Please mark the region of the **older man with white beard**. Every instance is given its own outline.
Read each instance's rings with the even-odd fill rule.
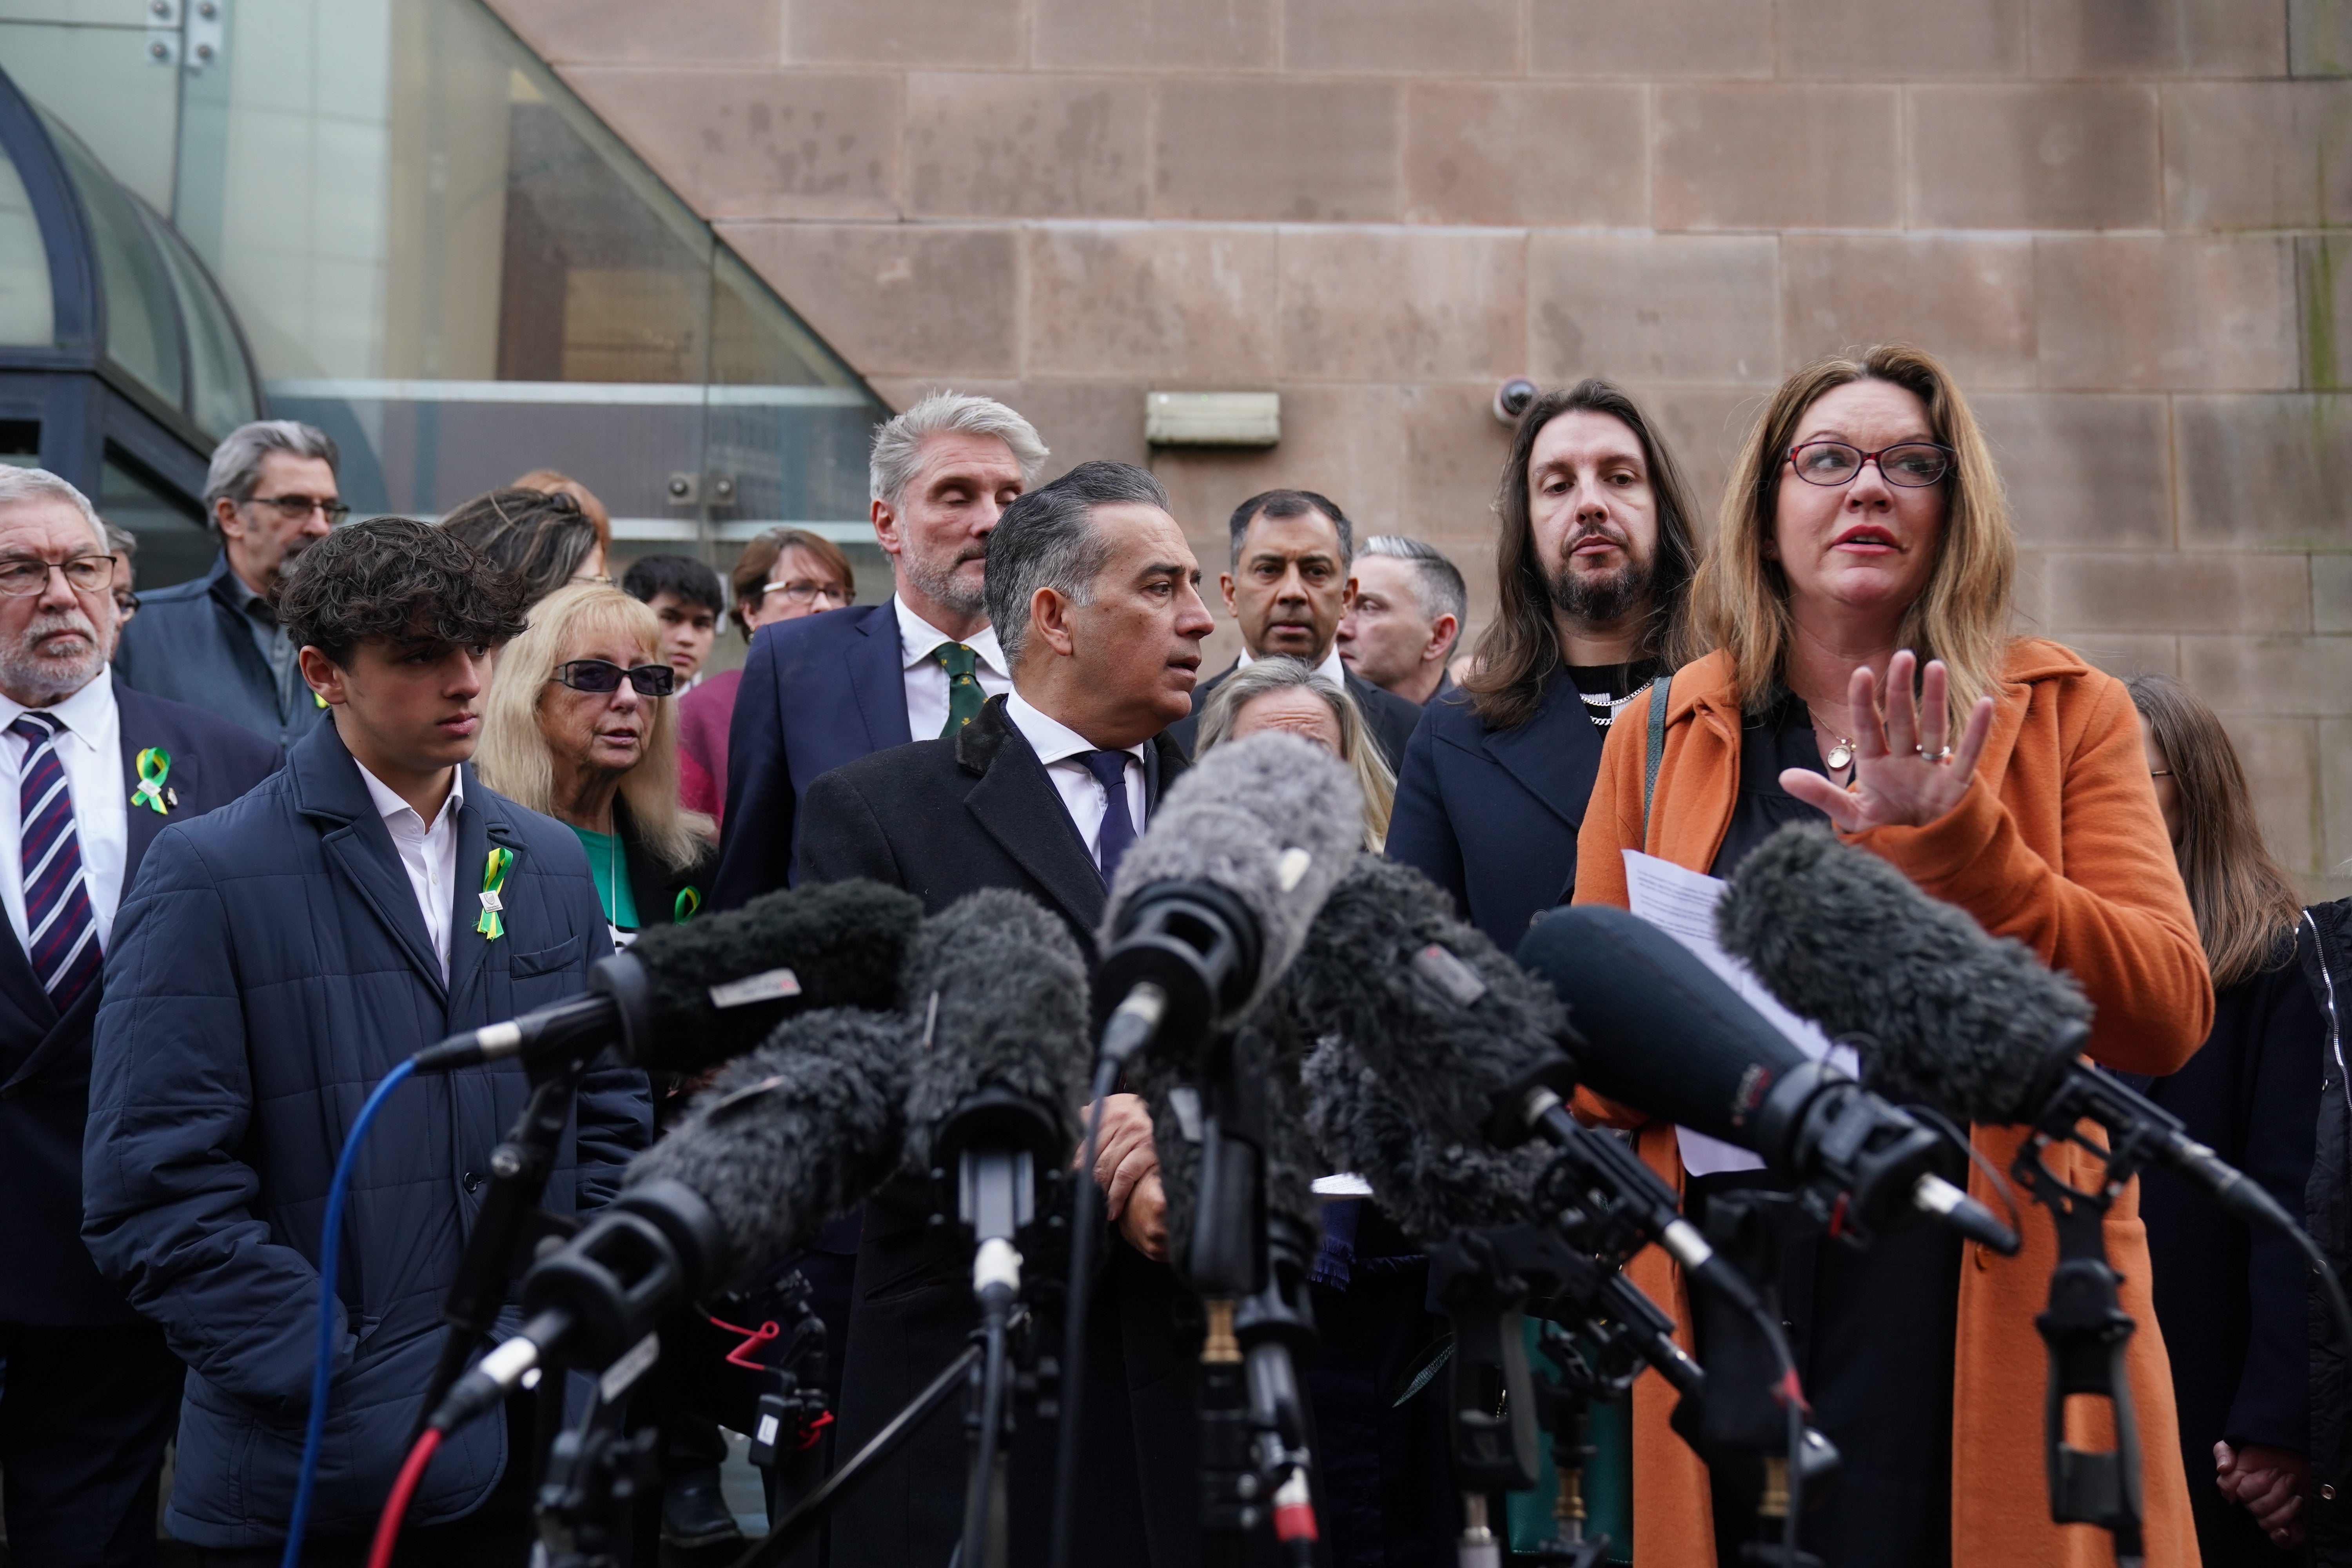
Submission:
[[[119,627],[111,546],[86,497],[46,470],[0,468],[0,898],[15,940],[0,942],[0,1471],[6,1473],[5,1532],[16,1561],[51,1564],[142,1564],[152,1556],[162,1448],[173,1427],[184,1372],[155,1325],[139,1318],[99,1274],[80,1240],[82,1135],[102,957],[121,899],[160,827],[226,804],[277,768],[278,749],[247,730],[192,707],[132,690],[107,674]]]

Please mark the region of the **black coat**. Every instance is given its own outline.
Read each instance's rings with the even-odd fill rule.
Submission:
[[[866,878],[913,892],[933,914],[980,888],[1013,888],[1036,898],[1068,921],[1083,950],[1091,955],[1108,897],[1100,874],[1037,755],[1004,717],[1004,699],[995,698],[955,738],[916,742],[865,757],[827,773],[810,785],[802,809],[798,876],[810,883]],[[1187,764],[1184,753],[1165,732],[1146,749],[1146,798],[1151,810]]]
[[[0,1216],[0,1322],[55,1326],[94,1325],[139,1321],[115,1288],[101,1279],[81,1240],[83,1141],[90,1069],[90,1034],[105,986],[93,984],[61,1016],[37,980],[20,943],[0,940],[0,1188],[7,1194]],[[163,815],[135,804],[127,812],[128,841],[121,891],[127,902],[148,848],[163,826],[201,816],[238,797],[279,766],[278,748],[240,726],[185,705],[132,689],[115,680],[125,795],[139,783],[135,759],[142,749],[161,746],[170,756],[166,783],[175,801]]]
[[[916,893],[934,913],[980,888],[1013,888],[1031,894],[1066,920],[1089,955],[1107,900],[1103,882],[1045,768],[994,698],[954,739],[918,742],[841,766],[809,786],[801,817],[798,878],[806,882],[864,877]],[[1078,1562],[1189,1568],[1199,1560],[1192,1333],[1180,1321],[1184,1296],[1169,1268],[1145,1260],[1113,1235],[1094,1297],[1087,1373],[1086,1467],[1079,1493]],[[853,1289],[835,1453],[852,1453],[963,1349],[978,1319],[970,1290],[969,1247],[948,1227],[931,1226],[929,1186],[902,1181],[866,1204]],[[929,1422],[835,1517],[832,1560],[863,1568],[937,1568],[959,1536],[967,1449],[960,1421],[943,1415]],[[1053,1467],[1052,1426],[1037,1422],[1015,1436],[1011,1489],[1013,1562],[1043,1562]],[[1148,750],[1147,798],[1154,806],[1185,766],[1182,752],[1164,734]]]
[[[2324,1250],[2339,1279],[2352,1280],[2352,1080],[2347,1080],[2347,1059],[2352,1059],[2352,899],[2306,909],[2297,937],[2297,964],[2326,1019],[2314,1163],[2302,1207],[2306,1228]],[[2352,1353],[2315,1285],[2308,1293],[2312,1340],[2310,1542],[2318,1568],[2352,1566]]]
[[[1568,900],[1575,880],[1578,835],[1601,759],[1605,734],[1591,722],[1573,681],[1563,669],[1550,677],[1536,716],[1512,729],[1491,729],[1479,719],[1467,694],[1457,689],[1433,698],[1406,752],[1385,847],[1388,858],[1415,868],[1454,896],[1458,910],[1507,952],[1515,951],[1535,917]]]
[[[621,838],[630,888],[641,930],[684,922],[709,906],[719,852],[716,846],[704,845],[688,866],[675,868],[656,856],[645,842],[624,802],[616,797],[614,807],[615,831]]]
[[[1370,733],[1392,773],[1402,770],[1408,743],[1423,711],[1420,706],[1365,681],[1349,670],[1345,676],[1346,689],[1355,700]],[[1213,693],[1240,668],[1238,662],[1196,687],[1192,697],[1192,713],[1166,731],[1189,757],[1195,752],[1199,719]]]
[[[2143,1175],[2140,1209],[2147,1232],[2155,1308],[2170,1356],[2180,1438],[2200,1539],[2207,1568],[2293,1561],[2272,1547],[2246,1511],[2225,1500],[2210,1481],[2216,1441],[2309,1451],[2310,1346],[2305,1260],[2288,1239],[2234,1222],[2200,1191],[2162,1166]],[[2290,1213],[2300,1212],[2313,1164],[2326,1029],[2319,1003],[2290,953],[2281,952],[2282,966],[2219,991],[2213,1027],[2203,1047],[2179,1072],[2149,1082],[2148,1096],[2181,1119],[2189,1134],[2253,1178]]]

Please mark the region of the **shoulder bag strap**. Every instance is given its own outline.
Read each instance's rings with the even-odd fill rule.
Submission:
[[[1649,822],[1654,789],[1663,761],[1672,674],[1667,673],[1657,676],[1651,684],[1647,751],[1643,796],[1643,841],[1645,849],[1649,841]]]

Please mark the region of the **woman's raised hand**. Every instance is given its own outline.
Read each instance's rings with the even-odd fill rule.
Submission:
[[[1849,686],[1849,711],[1857,726],[1852,788],[1843,788],[1822,774],[1804,769],[1784,770],[1780,780],[1786,793],[1823,811],[1842,832],[1853,833],[1882,826],[1922,826],[1943,816],[1957,805],[1967,789],[1990,731],[1995,703],[1990,695],[1975,703],[1957,747],[1948,741],[1948,671],[1940,659],[1928,662],[1916,700],[1913,692],[1916,655],[1902,649],[1890,658],[1885,720],[1879,720],[1874,676],[1866,665],[1854,669]]]

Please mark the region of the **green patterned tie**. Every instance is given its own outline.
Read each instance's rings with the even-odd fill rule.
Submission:
[[[939,738],[950,738],[979,715],[985,701],[985,693],[976,676],[977,657],[971,647],[957,642],[943,642],[929,656],[944,668],[949,678],[949,714]]]

